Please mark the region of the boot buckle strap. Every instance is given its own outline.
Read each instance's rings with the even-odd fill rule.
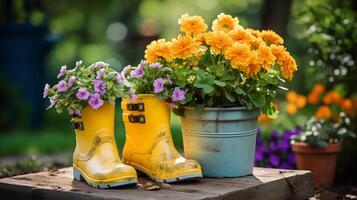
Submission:
[[[128,117],[129,122],[132,123],[145,123],[145,116],[143,115],[134,115],[130,114]]]
[[[127,110],[132,111],[143,111],[145,110],[144,105],[144,103],[127,103]]]
[[[84,130],[84,127],[83,122],[72,122],[72,125],[74,129],[83,130]]]

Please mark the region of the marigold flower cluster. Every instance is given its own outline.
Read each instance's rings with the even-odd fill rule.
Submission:
[[[230,67],[238,70],[243,73],[245,77],[253,77],[262,71],[267,72],[273,69],[279,70],[281,75],[284,79],[291,80],[295,71],[297,70],[297,65],[294,59],[284,46],[284,40],[277,34],[271,30],[266,30],[260,31],[242,27],[239,23],[238,18],[222,13],[212,22],[211,30],[207,31],[209,27],[201,16],[191,16],[187,14],[182,15],[178,22],[180,29],[183,33],[169,41],[162,39],[153,41],[146,47],[145,54],[145,59],[150,63],[159,62],[172,64],[169,66],[181,66],[176,63],[183,63],[193,67],[199,65],[203,55],[208,51],[212,55],[228,61]]]

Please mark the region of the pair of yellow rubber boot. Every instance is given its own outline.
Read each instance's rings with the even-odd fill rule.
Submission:
[[[108,188],[137,183],[137,177],[136,170],[141,171],[157,182],[173,182],[183,180],[201,178],[202,174],[200,165],[195,160],[187,160],[179,154],[174,146],[170,130],[170,110],[164,101],[159,100],[153,95],[139,95],[137,100],[132,102],[124,98],[121,104],[126,133],[126,140],[123,151],[123,163],[120,159],[114,137],[114,125],[115,105],[107,103],[97,110],[94,110],[89,106],[82,110],[82,118],[75,118],[73,122],[76,134],[76,146],[73,158],[73,176],[75,180],[79,180],[87,182],[91,186],[99,188]]]

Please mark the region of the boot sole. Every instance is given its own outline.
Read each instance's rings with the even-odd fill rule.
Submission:
[[[73,179],[77,181],[84,182],[90,186],[96,188],[105,189],[117,187],[129,185],[133,185],[137,184],[137,180],[130,180],[122,181],[114,183],[108,184],[98,184],[92,183],[86,180],[79,170],[78,170],[73,167]]]

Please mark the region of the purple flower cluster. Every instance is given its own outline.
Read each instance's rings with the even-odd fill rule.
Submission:
[[[280,136],[278,131],[271,132],[271,136],[269,141],[262,141],[261,136],[261,132],[259,129],[258,131],[256,143],[255,160],[255,166],[262,167],[274,168],[289,169],[293,169],[296,164],[295,155],[291,148],[290,139],[291,136],[300,134],[301,130],[301,127],[297,127],[292,130],[286,131]]]
[[[96,79],[93,84],[94,84],[94,87],[95,91],[99,93],[100,94],[105,94],[106,90],[106,83],[105,85],[104,81]]]
[[[175,87],[171,98],[173,102],[177,102],[185,100],[185,94],[186,92],[178,87]]]

